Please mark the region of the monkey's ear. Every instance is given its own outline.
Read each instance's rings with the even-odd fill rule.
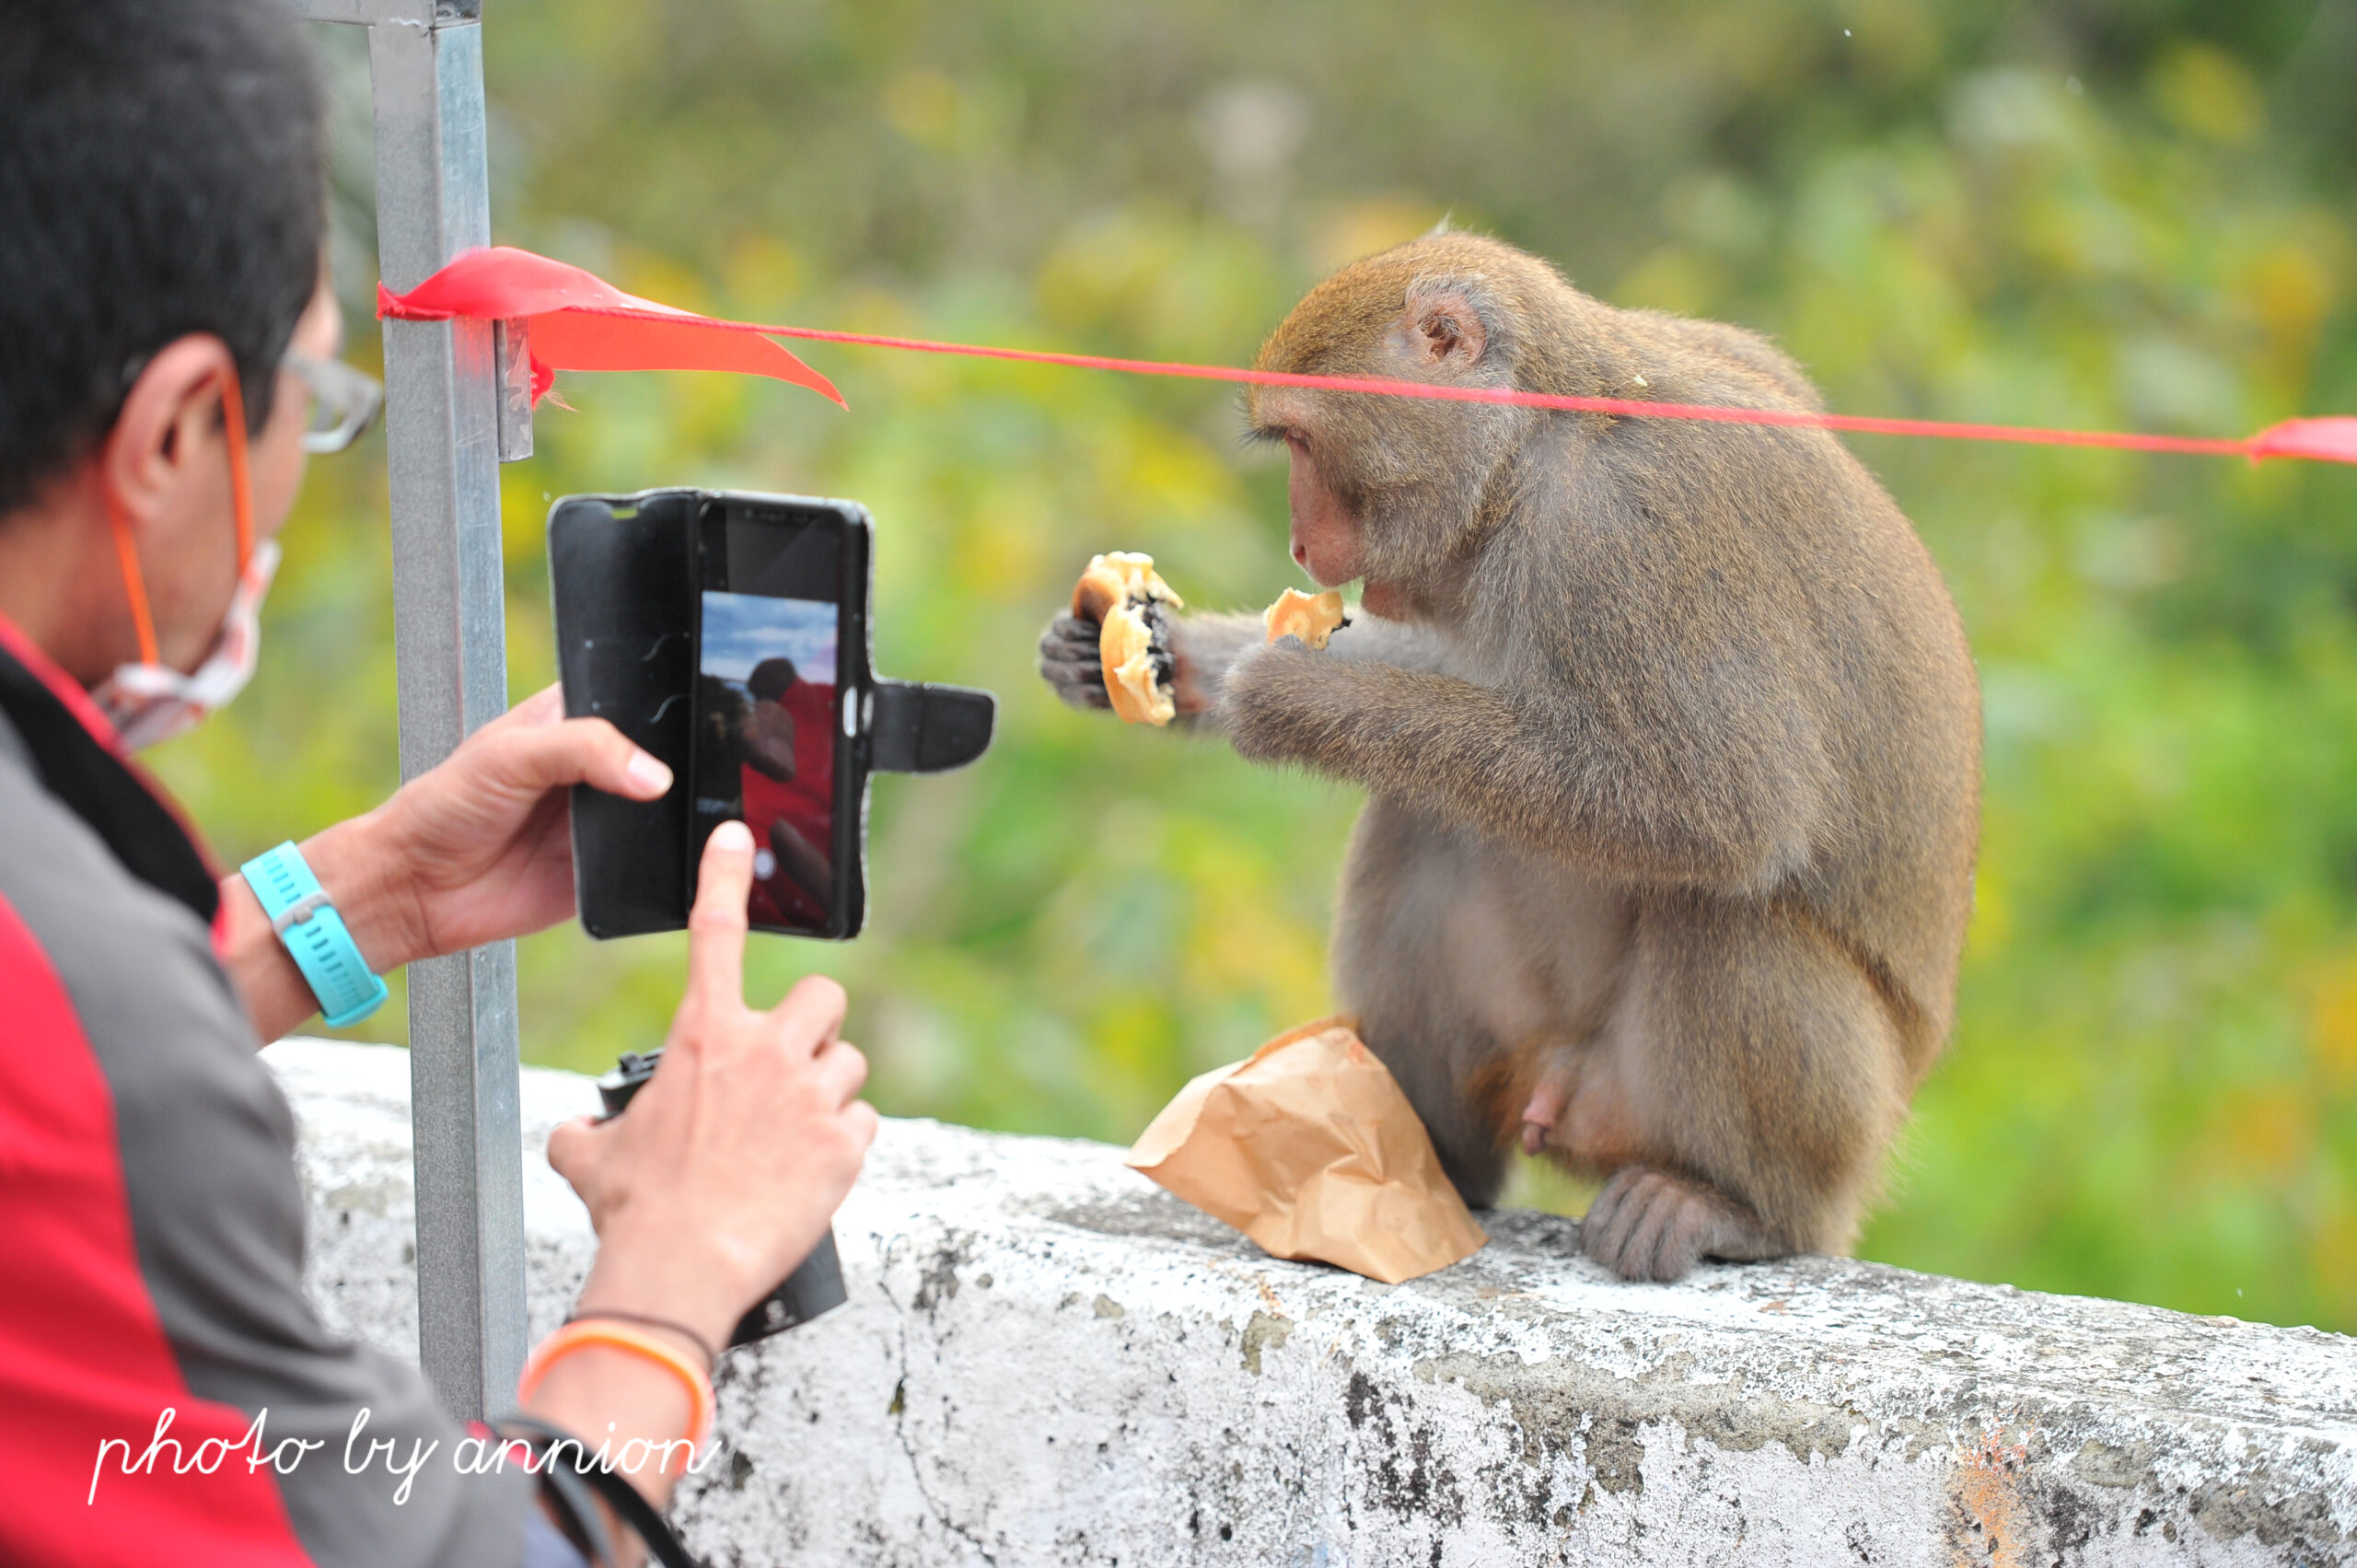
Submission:
[[[1404,311],[1388,335],[1393,348],[1419,368],[1469,369],[1481,363],[1490,346],[1490,329],[1469,292],[1459,287],[1445,286],[1411,290]]]

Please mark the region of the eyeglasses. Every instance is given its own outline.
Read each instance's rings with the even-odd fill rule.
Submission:
[[[306,453],[327,454],[343,451],[370,426],[382,404],[384,389],[377,379],[340,360],[322,360],[291,351],[283,357],[282,366],[303,380],[310,395],[310,406],[302,445]]]

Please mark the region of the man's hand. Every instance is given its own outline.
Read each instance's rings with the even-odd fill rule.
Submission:
[[[601,1243],[578,1309],[630,1313],[683,1326],[708,1347],[724,1344],[739,1318],[807,1256],[852,1185],[877,1126],[875,1111],[855,1098],[866,1075],[864,1057],[838,1037],[845,995],[830,980],[804,979],[776,1008],[759,1013],[744,1005],[741,976],[754,842],[742,822],[726,822],[710,835],[701,866],[699,898],[691,917],[691,978],[656,1071],[621,1116],[601,1123],[584,1118],[559,1126],[549,1139],[549,1160],[585,1200]],[[688,1398],[669,1374],[633,1354],[595,1346],[564,1356],[540,1385],[531,1411],[575,1434],[607,1433],[624,1457],[636,1438],[657,1446],[685,1434]],[[680,1471],[660,1446],[629,1478],[660,1508]],[[686,1336],[671,1336],[683,1351],[695,1353]]]
[[[575,908],[567,790],[579,783],[637,800],[656,799],[672,786],[671,771],[601,719],[563,720],[560,692],[551,686],[476,732],[440,765],[409,783],[375,811],[329,829],[301,844],[304,856],[340,911],[364,958],[379,973],[412,961],[537,931],[569,916]],[[226,961],[263,1040],[274,1039],[318,1010],[309,989],[278,942],[241,876],[224,879]]]
[[[744,824],[727,821],[713,831],[702,858],[697,902],[690,917],[691,974],[656,1072],[621,1116],[601,1123],[584,1118],[557,1127],[549,1143],[550,1164],[581,1194],[602,1244],[580,1305],[631,1310],[684,1321],[714,1344],[724,1343],[737,1319],[808,1254],[852,1185],[877,1124],[874,1110],[855,1098],[865,1078],[865,1059],[838,1036],[846,1001],[840,985],[820,976],[803,979],[773,1010],[753,1011],[742,999],[742,961],[754,843]]]
[[[384,911],[383,935],[390,948],[382,962],[356,931],[364,953],[377,969],[460,950],[545,928],[575,912],[568,796],[569,787],[581,783],[633,799],[654,800],[671,788],[672,772],[602,719],[563,720],[559,690],[550,686],[479,730],[438,766],[411,782],[377,811],[322,833],[304,846],[307,858],[328,888],[329,863],[353,877],[356,893],[375,892]]]

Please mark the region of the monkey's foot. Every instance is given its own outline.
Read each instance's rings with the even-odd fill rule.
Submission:
[[[1587,1255],[1627,1280],[1674,1281],[1683,1277],[1703,1257],[1747,1261],[1787,1255],[1793,1249],[1774,1239],[1733,1202],[1703,1187],[1648,1167],[1631,1165],[1615,1172],[1581,1223],[1581,1247]]]

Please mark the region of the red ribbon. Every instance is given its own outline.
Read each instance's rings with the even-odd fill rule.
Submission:
[[[405,295],[378,286],[378,317],[404,320],[528,319],[534,402],[547,394],[554,370],[707,369],[768,376],[807,387],[843,405],[844,401],[830,381],[755,327],[713,319],[626,294],[582,269],[513,248],[498,247],[465,252]]]
[[[633,296],[577,268],[510,247],[464,253],[412,291],[397,295],[378,285],[378,316],[403,320],[529,318],[535,401],[546,391],[552,370],[709,369],[763,375],[806,386],[842,404],[844,400],[830,381],[772,339],[785,338],[1147,375],[1602,413],[1887,435],[2267,459],[2294,458],[2357,464],[2357,416],[2293,419],[2241,439],[2073,430],[1726,407],[1449,386],[1402,380],[1288,374],[1220,366],[1024,350],[711,319]]]

